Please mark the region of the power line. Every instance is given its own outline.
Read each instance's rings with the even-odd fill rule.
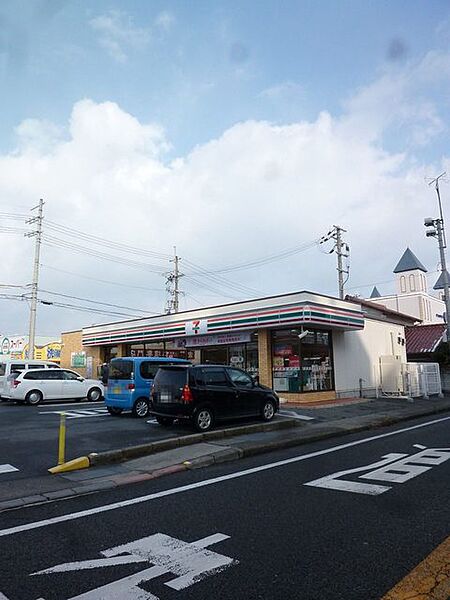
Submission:
[[[85,254],[101,260],[105,260],[117,264],[122,264],[130,267],[142,269],[148,272],[163,274],[163,269],[159,266],[131,260],[123,257],[107,254],[103,252],[75,244],[62,239],[44,235],[43,238],[43,243],[47,246],[54,247],[81,254]]]
[[[107,306],[115,308],[124,309],[129,311],[133,311],[140,312],[146,314],[151,314],[156,315],[161,313],[125,306],[94,300],[87,298],[80,297],[47,290],[39,289],[39,291],[48,294],[62,297],[67,298],[71,298],[77,300],[88,302],[95,304]]]
[[[122,287],[135,289],[152,292],[162,292],[166,291],[162,288],[148,288],[143,286],[139,286],[115,281],[100,279],[96,277],[92,277],[78,273],[73,272],[61,269],[48,265],[41,263],[41,267],[77,277],[96,282],[106,284]]]
[[[132,254],[154,258],[162,260],[166,260],[170,258],[169,254],[157,251],[139,248],[120,242],[104,238],[72,228],[60,224],[52,221],[48,221],[47,224],[48,229],[55,231],[57,233],[78,239],[83,239],[94,245],[111,248],[128,254]]]

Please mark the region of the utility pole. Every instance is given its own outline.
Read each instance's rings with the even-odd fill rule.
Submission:
[[[179,288],[179,280],[184,274],[180,273],[179,266],[180,259],[176,252],[176,248],[174,245],[174,258],[169,261],[174,263],[174,270],[167,275],[166,282],[166,290],[168,291],[169,297],[167,304],[167,308],[166,312],[169,314],[179,312],[179,297],[182,293]]]
[[[340,299],[344,299],[344,285],[348,279],[349,271],[349,264],[345,268],[343,265],[343,258],[348,258],[349,256],[350,249],[347,243],[343,241],[342,234],[347,232],[346,230],[336,225],[334,225],[332,230],[328,232],[325,236],[323,236],[319,242],[319,245],[331,239],[335,240],[335,244],[330,253],[335,252],[337,257],[338,287]],[[344,274],[348,275],[347,278],[344,282]]]
[[[40,259],[40,252],[42,232],[43,211],[44,201],[40,199],[39,204],[31,209],[32,210],[38,209],[38,213],[36,217],[32,217],[25,222],[28,224],[36,224],[36,229],[29,233],[25,234],[26,237],[35,237],[35,250],[33,274],[33,278],[31,286],[31,301],[30,312],[29,331],[28,354],[29,360],[34,358],[36,320],[39,273]]]
[[[450,323],[449,319],[450,313],[450,304],[449,281],[447,276],[447,272],[445,250],[447,246],[446,241],[444,222],[440,192],[439,187],[439,180],[447,174],[444,172],[429,182],[429,186],[435,184],[435,188],[438,199],[440,217],[436,219],[431,218],[427,218],[423,221],[426,228],[427,226],[426,237],[436,237],[438,242],[440,258],[441,271],[444,289],[444,297],[446,314],[445,323],[446,321],[447,342],[450,346]]]

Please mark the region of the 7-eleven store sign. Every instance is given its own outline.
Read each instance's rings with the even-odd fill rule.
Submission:
[[[186,335],[188,336],[204,334],[208,332],[208,327],[206,319],[198,319],[200,320],[195,320],[187,322],[185,326]]]

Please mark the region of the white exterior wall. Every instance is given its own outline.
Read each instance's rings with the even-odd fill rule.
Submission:
[[[415,270],[406,271],[396,274],[396,282],[397,294],[402,294],[414,292],[423,292],[427,293],[428,290],[426,276],[422,271],[418,269],[413,269]]]
[[[435,315],[443,315],[445,311],[445,305],[443,301],[425,293],[409,293],[400,295],[386,296],[378,298],[371,298],[370,301],[384,306],[395,311],[409,315],[421,320],[423,324],[442,324],[444,319]]]
[[[359,379],[362,378],[363,395],[374,395],[377,382],[375,369],[379,368],[379,356],[392,355],[400,356],[402,362],[407,362],[406,351],[406,346],[397,341],[405,339],[405,333],[404,326],[386,322],[377,321],[366,317],[364,330],[352,332],[333,331],[333,343],[335,386],[337,397],[359,396],[360,387]]]

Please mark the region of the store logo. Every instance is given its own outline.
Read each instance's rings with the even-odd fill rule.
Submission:
[[[197,335],[207,333],[208,328],[206,319],[201,319],[195,320],[186,323],[186,335]]]

